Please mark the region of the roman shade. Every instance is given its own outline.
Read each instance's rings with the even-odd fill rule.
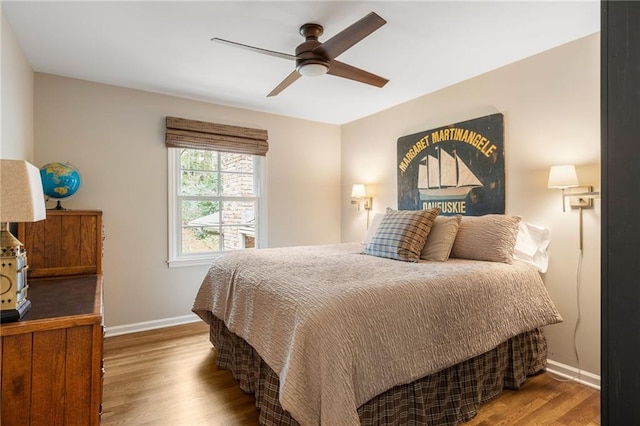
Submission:
[[[265,156],[268,150],[268,134],[266,130],[219,124],[166,116],[166,146],[173,148],[199,149]]]

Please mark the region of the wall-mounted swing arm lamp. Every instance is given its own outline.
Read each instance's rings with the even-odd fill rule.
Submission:
[[[562,190],[562,200],[563,212],[565,212],[565,190],[569,188],[578,187],[578,181],[575,166],[573,165],[562,165],[558,166],[552,166],[550,169],[548,183],[548,188],[557,188]]]
[[[576,171],[574,165],[564,165],[560,166],[552,166],[550,169],[548,185],[549,188],[558,188],[562,190],[563,212],[565,212],[565,199],[570,198],[570,205],[572,209],[579,209],[579,226],[580,230],[579,239],[579,245],[581,252],[583,248],[583,209],[588,208],[592,208],[592,200],[599,197],[599,192],[594,192],[591,186],[579,186]]]
[[[362,203],[365,210],[372,210],[372,197],[367,197],[364,184],[354,184],[352,188],[351,199],[351,204],[357,204],[359,212]]]
[[[570,205],[572,209],[579,209],[579,249],[578,268],[576,272],[576,285],[577,317],[573,337],[575,354],[578,365],[578,372],[575,378],[579,379],[581,372],[581,363],[578,349],[576,343],[576,338],[581,317],[580,292],[582,271],[583,251],[583,209],[588,208],[592,208],[592,199],[597,198],[600,194],[593,191],[591,186],[579,186],[577,176],[576,170],[574,165],[563,165],[559,166],[552,166],[549,173],[548,188],[558,188],[562,190],[563,212],[565,212],[565,199],[570,198]]]
[[[370,212],[372,209],[372,197],[367,197],[366,195],[365,184],[354,184],[352,188],[351,199],[351,204],[357,204],[359,212],[361,204],[362,204],[367,213],[367,230],[369,227],[369,220]]]

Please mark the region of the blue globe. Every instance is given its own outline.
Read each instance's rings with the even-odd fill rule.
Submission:
[[[40,168],[40,173],[43,186],[43,190],[46,196],[60,200],[71,197],[77,192],[81,185],[81,177],[79,172],[73,165],[66,163],[53,162],[45,165]]]

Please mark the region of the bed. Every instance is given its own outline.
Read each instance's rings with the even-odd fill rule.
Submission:
[[[428,238],[418,238],[418,259],[405,262],[370,250],[386,231],[388,211],[368,244],[357,243],[265,249],[226,253],[212,263],[195,299],[192,310],[210,325],[210,339],[217,351],[217,366],[231,370],[245,392],[254,393],[262,425],[357,425],[364,424],[393,425],[420,424],[454,425],[474,417],[479,404],[496,396],[505,387],[518,388],[528,376],[544,370],[546,363],[546,342],[541,328],[562,320],[547,293],[537,269],[521,260],[506,262],[447,257],[446,262],[420,259]],[[470,227],[462,233],[464,221],[458,220],[457,234],[471,238],[467,243],[484,252],[494,252],[497,247],[490,234],[478,242]],[[517,231],[509,247],[512,257]],[[458,256],[464,256],[464,245],[458,246]],[[456,254],[456,245],[448,247],[452,256]],[[425,234],[430,233],[436,214]],[[406,232],[400,238],[407,241]]]

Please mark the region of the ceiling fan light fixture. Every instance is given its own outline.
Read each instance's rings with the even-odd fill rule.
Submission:
[[[319,76],[323,75],[327,73],[329,69],[327,65],[320,63],[305,63],[307,64],[302,64],[298,67],[298,71],[301,75],[309,77]]]

